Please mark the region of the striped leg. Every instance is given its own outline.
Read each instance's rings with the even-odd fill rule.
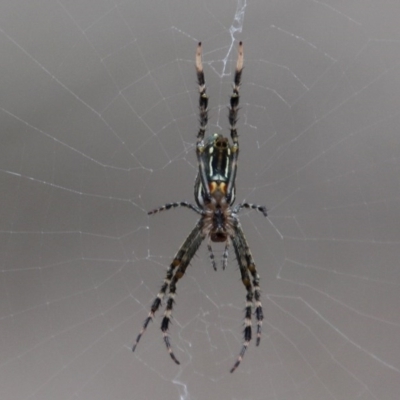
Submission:
[[[242,203],[237,205],[236,205],[233,210],[234,215],[235,214],[239,212],[241,208],[246,208],[256,210],[263,213],[264,216],[267,217],[267,210],[265,206],[261,206],[256,204],[248,203]]]
[[[228,236],[226,243],[225,244],[224,252],[222,258],[222,265],[224,271],[227,265],[228,259],[228,251],[230,243],[230,240]]]
[[[211,242],[209,239],[207,246],[208,252],[209,250],[209,255],[213,269],[216,271],[217,271],[216,263],[215,261],[215,257],[212,249]]]
[[[176,364],[180,364],[172,350],[168,334],[169,324],[171,320],[174,301],[176,293],[176,287],[178,280],[182,278],[190,262],[204,238],[204,236],[201,231],[202,225],[202,221],[200,220],[182,246],[172,263],[176,263],[179,266],[171,280],[169,286],[169,291],[164,316],[161,325],[161,329],[163,333],[164,342],[171,357]]]
[[[247,263],[247,267],[253,279],[254,301],[255,311],[257,322],[257,333],[256,346],[260,345],[261,336],[261,332],[262,322],[264,318],[261,301],[260,279],[260,275],[258,275],[257,269],[253,259],[253,256],[248,245],[245,237],[242,230],[239,234],[239,236],[242,236],[242,240],[244,244],[244,249],[246,256]]]
[[[168,203],[158,208],[148,212],[148,215],[156,214],[157,213],[165,210],[169,210],[172,208],[181,207],[185,207],[190,209],[201,215],[204,215],[204,211],[203,211],[196,206],[186,201],[182,201],[180,202]]]
[[[241,82],[241,76],[243,68],[243,45],[240,41],[238,51],[238,57],[235,72],[233,88],[233,92],[230,98],[230,102],[229,113],[228,117],[230,126],[231,137],[233,142],[231,149],[232,154],[231,159],[231,172],[227,186],[227,202],[230,203],[232,202],[237,168],[237,164],[239,149],[238,137],[236,125],[239,106],[239,90]]]
[[[242,275],[242,280],[247,290],[247,295],[246,297],[244,341],[241,351],[233,367],[230,372],[233,372],[239,365],[242,360],[251,338],[251,309],[254,297],[255,312],[257,323],[257,334],[256,345],[259,345],[261,337],[261,330],[263,318],[263,313],[261,301],[261,294],[259,284],[260,278],[257,272],[255,264],[246,239],[239,223],[237,222],[235,231],[235,235],[232,240],[236,255]],[[253,280],[251,285],[248,272],[250,272]],[[249,291],[251,291],[251,296],[249,296]]]
[[[141,330],[137,337],[134,345],[133,346],[132,351],[134,352],[142,336],[146,330],[149,323],[153,320],[154,316],[160,305],[164,297],[173,275],[174,269],[178,266],[173,261],[168,269],[166,276],[159,292],[154,300],[150,311],[148,316],[145,320]]]
[[[244,333],[244,341],[241,350],[237,359],[230,371],[231,373],[234,372],[239,365],[242,360],[250,342],[252,337],[252,323],[251,319],[253,302],[253,289],[247,267],[246,268],[247,262],[246,257],[243,248],[242,238],[236,233],[232,239],[233,245],[240,270],[243,284],[247,290],[245,310]],[[237,228],[239,230],[239,224]]]
[[[199,141],[204,139],[205,132],[207,128],[208,120],[208,97],[206,91],[204,72],[202,62],[202,43],[199,41],[196,53],[196,66],[197,78],[199,90],[199,108],[200,120],[199,118],[200,126],[199,131],[197,137]]]
[[[154,316],[158,309],[167,291],[170,286],[174,276],[174,272],[176,268],[189,263],[195,252],[199,246],[203,238],[201,235],[201,231],[202,225],[200,220],[184,242],[174,258],[167,271],[166,276],[159,292],[153,302],[149,313],[143,324],[142,328],[136,339],[135,343],[131,351],[135,351],[136,348],[149,323],[153,320]]]
[[[209,202],[211,198],[210,190],[208,184],[206,169],[203,157],[205,146],[204,138],[208,122],[208,98],[206,91],[204,72],[202,62],[202,45],[199,41],[196,53],[196,68],[199,93],[199,119],[200,127],[197,136],[196,149],[196,153],[199,169],[199,176],[204,192],[205,201]]]
[[[255,313],[257,321],[257,331],[256,346],[258,346],[260,342],[261,338],[261,332],[263,317],[263,313],[261,299],[260,281],[260,277],[258,273],[255,265],[254,260],[247,242],[242,229],[240,225],[237,228],[236,234],[239,238],[242,247],[242,251],[244,252],[247,263],[247,268],[250,273],[252,277],[253,281],[252,281],[254,293],[254,297]]]

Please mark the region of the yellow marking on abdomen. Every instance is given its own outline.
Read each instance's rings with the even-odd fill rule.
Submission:
[[[210,193],[212,194],[216,191],[218,190],[224,194],[226,194],[226,192],[227,186],[225,182],[221,182],[211,181],[209,184]]]

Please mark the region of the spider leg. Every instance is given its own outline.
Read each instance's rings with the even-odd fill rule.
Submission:
[[[215,271],[217,271],[217,269],[214,255],[211,244],[211,240],[209,240],[207,246],[207,247],[209,254],[212,266]]]
[[[201,225],[201,218],[193,230],[186,239],[178,251],[170,265],[167,271],[166,276],[162,285],[159,292],[153,302],[149,313],[143,324],[142,328],[137,337],[134,345],[133,346],[132,351],[136,351],[135,350],[142,336],[146,330],[148,325],[153,319],[155,314],[159,308],[174,275],[174,270],[178,267],[183,263],[184,263],[189,253],[190,257],[188,263],[193,256],[192,252],[193,244],[197,245],[196,250],[200,244],[202,239],[201,239],[199,243],[197,244],[198,237],[201,231],[202,223]]]
[[[230,243],[230,241],[229,236],[225,242],[225,246],[224,251],[222,257],[222,267],[224,271],[226,267],[228,260],[228,251]],[[215,271],[217,271],[217,268],[214,255],[211,244],[211,239],[209,239],[207,246],[212,266]]]
[[[243,245],[240,235],[239,237],[236,231],[235,234],[232,238],[233,246],[235,251],[241,274],[243,284],[247,290],[245,311],[244,332],[244,341],[241,350],[237,359],[230,371],[232,374],[239,365],[243,358],[252,337],[252,324],[251,317],[252,313],[253,297],[253,289],[247,267],[247,262],[243,247]]]
[[[240,225],[239,225],[237,230],[237,234],[242,244],[247,262],[247,268],[251,275],[253,280],[252,282],[254,291],[255,313],[257,321],[257,331],[256,346],[258,346],[260,342],[261,338],[261,333],[263,317],[263,313],[261,299],[260,281],[260,277],[257,271],[255,263],[248,244],[243,231]]]
[[[143,324],[142,328],[137,337],[135,343],[132,348],[133,353],[134,352],[142,336],[146,330],[149,323],[153,320],[154,316],[160,305],[164,297],[173,275],[174,270],[177,266],[172,262],[167,271],[166,276],[159,292],[153,302],[149,313]]]
[[[246,298],[244,342],[240,353],[235,363],[230,372],[233,372],[239,365],[251,339],[251,310],[250,297],[253,301],[253,293],[254,295],[255,313],[257,321],[257,332],[256,345],[258,346],[260,342],[263,317],[263,313],[261,301],[261,293],[259,284],[260,280],[252,255],[240,224],[237,222],[234,236],[232,240],[242,276],[242,280],[248,292]],[[251,288],[250,280],[248,272],[250,272],[252,279],[252,297],[249,296],[249,288]],[[246,270],[247,274],[243,271]]]
[[[197,136],[199,140],[203,140],[207,126],[208,120],[208,97],[206,91],[204,72],[202,62],[202,43],[199,41],[196,53],[196,66],[197,78],[199,89],[199,106],[200,120],[199,118],[200,126],[199,131]]]
[[[233,199],[232,198],[235,184],[235,180],[237,168],[237,164],[239,149],[238,137],[236,125],[238,113],[239,105],[239,90],[241,82],[241,76],[243,68],[243,46],[242,42],[239,42],[238,55],[234,78],[233,88],[233,92],[230,98],[230,102],[229,113],[228,117],[230,126],[231,137],[233,142],[231,149],[232,154],[231,159],[231,171],[229,179],[227,186],[227,202],[231,204]]]
[[[204,238],[204,234],[202,232],[202,221],[201,218],[181,247],[171,264],[178,267],[169,284],[169,292],[163,319],[161,325],[161,329],[163,333],[164,342],[171,357],[176,364],[180,364],[173,351],[170,342],[168,332],[169,324],[171,320],[172,313],[175,295],[176,295],[176,287],[178,280],[182,278],[190,262]]]
[[[256,204],[248,203],[242,203],[235,206],[232,212],[235,214],[239,212],[241,208],[244,208],[253,209],[263,213],[264,216],[267,217],[267,210],[265,206],[261,206]]]
[[[203,211],[195,205],[191,204],[186,201],[182,201],[180,202],[168,203],[158,208],[148,212],[148,215],[156,214],[156,213],[173,208],[180,207],[186,207],[192,210],[201,215],[204,215],[204,211]]]
[[[228,258],[228,251],[230,243],[230,241],[229,236],[226,241],[224,250],[222,258],[222,266],[224,271],[226,267],[227,266]]]
[[[199,93],[199,119],[200,127],[197,135],[196,152],[199,168],[199,174],[201,183],[203,187],[206,202],[210,201],[211,196],[207,178],[205,165],[203,155],[205,148],[204,137],[208,122],[208,98],[206,91],[204,72],[202,62],[202,43],[199,41],[196,53],[196,68]]]

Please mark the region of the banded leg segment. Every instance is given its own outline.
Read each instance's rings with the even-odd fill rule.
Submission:
[[[135,343],[132,348],[133,353],[134,352],[142,336],[146,330],[150,321],[152,321],[163,299],[170,284],[174,271],[178,264],[173,262],[177,259],[174,259],[167,271],[166,276],[159,292],[153,302],[149,313],[143,324],[142,328],[137,337]]]
[[[147,214],[150,215],[155,214],[162,211],[169,210],[172,208],[180,207],[184,207],[188,208],[201,215],[204,215],[204,211],[203,211],[198,207],[186,201],[182,201],[180,202],[168,203],[158,208],[148,212]]]
[[[236,125],[238,116],[239,102],[239,90],[241,82],[241,76],[243,68],[243,62],[244,58],[243,53],[243,43],[240,41],[238,51],[238,57],[236,65],[233,87],[233,92],[230,98],[230,102],[229,113],[228,117],[230,126],[231,137],[233,142],[231,149],[232,153],[231,162],[231,171],[227,187],[227,200],[230,205],[232,201],[232,193],[234,189],[237,168],[237,164],[239,149],[238,137]]]
[[[211,240],[209,240],[207,246],[211,263],[214,270],[215,271],[217,271],[216,263],[215,261],[215,257],[212,248],[211,244]]]
[[[263,317],[263,313],[261,299],[260,281],[260,277],[257,271],[255,263],[248,244],[243,231],[239,223],[236,230],[236,236],[241,249],[241,253],[245,255],[246,262],[247,268],[251,275],[253,280],[252,282],[254,294],[255,313],[257,321],[257,331],[256,346],[258,346],[260,342],[261,338],[261,333]]]
[[[199,221],[184,242],[178,251],[170,265],[167,271],[166,276],[158,294],[154,300],[147,318],[146,318],[133,346],[132,351],[135,351],[136,348],[149,323],[153,320],[155,314],[159,308],[172,281],[175,269],[186,263],[187,266],[201,242],[203,238],[201,234],[202,223],[200,219]],[[194,243],[197,247],[194,251],[193,247]]]
[[[247,349],[252,337],[252,321],[251,321],[253,301],[253,289],[251,281],[247,267],[247,260],[243,248],[242,238],[236,234],[232,238],[233,245],[240,270],[243,284],[247,291],[246,297],[244,329],[244,341],[241,350],[237,359],[230,371],[232,374],[241,362]]]
[[[197,78],[199,90],[199,116],[200,116],[199,120],[200,126],[199,131],[197,136],[198,140],[203,140],[207,126],[208,122],[208,97],[206,93],[206,89],[204,73],[202,62],[202,44],[203,43],[199,42],[196,53],[196,66]]]
[[[260,286],[259,287],[260,278],[257,272],[255,264],[246,239],[240,224],[237,220],[235,230],[235,234],[232,240],[242,277],[242,280],[247,290],[245,314],[246,312],[245,321],[244,342],[242,348],[236,361],[230,372],[234,372],[242,360],[251,338],[251,308],[254,301],[256,320],[257,318],[257,334],[256,345],[259,345],[261,337],[261,331],[263,316],[263,312],[262,308]],[[249,272],[252,278],[251,284],[250,282]],[[251,291],[251,296],[249,295],[249,291]]]
[[[264,216],[267,217],[267,209],[265,206],[261,206],[256,204],[248,203],[243,203],[236,205],[233,210],[233,214],[234,212],[235,214],[239,212],[241,208],[246,208],[256,210],[263,213]]]
[[[204,138],[208,122],[208,98],[206,91],[204,72],[202,62],[202,43],[199,41],[196,53],[196,68],[199,91],[199,119],[200,127],[197,135],[196,152],[199,169],[199,174],[205,197],[206,202],[210,202],[211,196],[207,179],[206,168],[204,162],[203,155],[205,148]]]
[[[225,243],[224,251],[222,257],[222,267],[224,271],[226,267],[228,262],[228,252],[230,243],[230,239],[228,238]],[[214,254],[212,248],[211,243],[211,239],[209,239],[207,246],[211,263],[214,270],[217,271],[217,268]]]
[[[179,266],[171,280],[169,286],[169,291],[164,316],[161,325],[164,341],[168,352],[175,363],[180,364],[173,351],[170,342],[168,333],[169,325],[171,320],[174,301],[176,293],[176,287],[178,280],[182,278],[191,260],[195,254],[204,238],[204,236],[201,231],[202,225],[201,220],[200,220],[180,249],[178,253],[182,255],[178,260],[174,259],[172,263],[179,262]]]
[[[222,265],[224,271],[226,267],[228,262],[228,253],[230,242],[229,236],[226,241],[224,250],[222,258]]]

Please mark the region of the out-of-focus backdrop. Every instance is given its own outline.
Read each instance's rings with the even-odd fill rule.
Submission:
[[[201,1],[29,0],[0,3],[0,398],[16,400],[166,399],[371,400],[397,399],[400,392],[400,113],[400,3],[388,1],[247,0]],[[241,348],[245,297],[236,260],[231,249],[227,270],[212,271],[206,246],[202,246],[179,284],[170,339],[182,366],[175,365],[167,354],[159,327],[162,308],[133,354],[130,350],[160,286],[170,261],[199,216],[186,209],[177,209],[149,217],[146,212],[169,201],[193,200],[193,186],[197,168],[194,146],[198,127],[198,97],[194,61],[197,42],[202,40],[210,109],[209,133],[228,132],[227,110],[239,39],[244,42],[245,66],[242,79],[239,130],[241,148],[237,181],[237,199],[267,205],[269,218],[243,209],[240,218],[260,273],[264,311],[263,337],[257,349],[253,341],[235,375],[228,373]],[[217,262],[222,256],[223,246],[214,245]]]

